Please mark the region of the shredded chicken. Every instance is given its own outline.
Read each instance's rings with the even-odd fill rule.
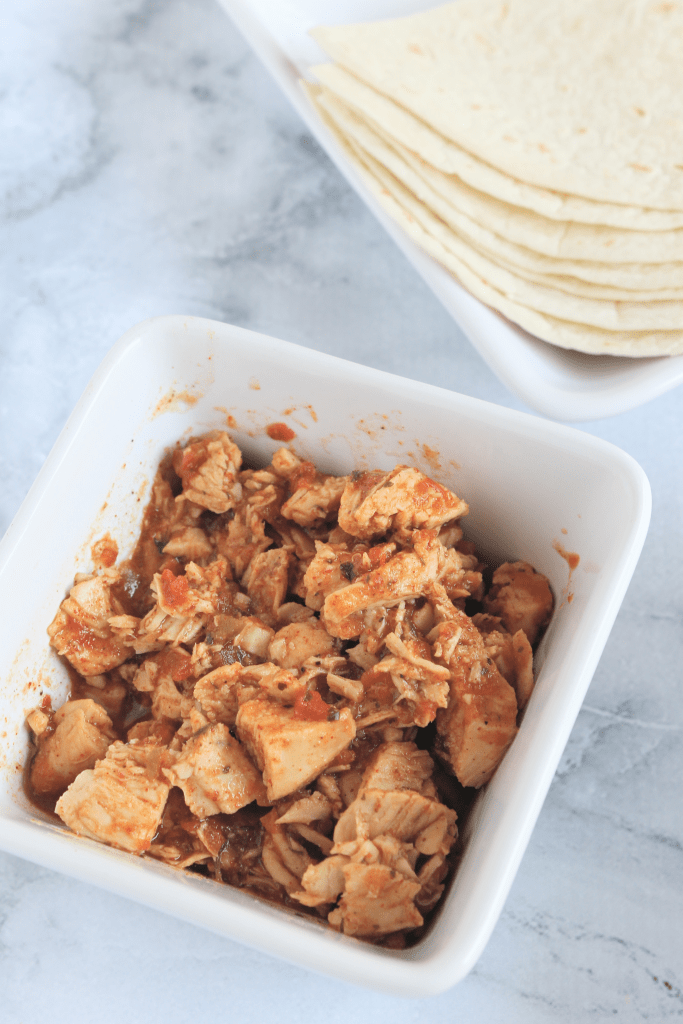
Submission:
[[[397,946],[416,934],[442,897],[457,835],[451,772],[462,786],[476,789],[490,779],[518,729],[518,715],[533,693],[533,650],[553,611],[547,579],[523,561],[499,566],[487,594],[484,567],[460,526],[469,506],[445,486],[408,465],[338,477],[321,472],[287,447],[276,451],[268,468],[242,468],[242,453],[226,432],[217,430],[176,447],[161,463],[135,553],[117,565],[117,545],[107,536],[92,546],[93,572],[79,574],[48,630],[52,647],[71,664],[72,696],[54,712],[47,698],[26,717],[35,746],[27,785],[41,805],[54,798],[56,812],[74,833],[302,908],[348,935]]]
[[[445,488],[414,468],[399,465],[391,473],[381,474],[375,472],[358,474],[344,491],[339,514],[339,524],[347,533],[360,538],[368,538],[394,530],[399,537],[406,538],[414,528],[435,529],[468,513],[467,504]]]
[[[241,452],[225,432],[215,431],[192,442],[174,456],[174,467],[182,481],[184,498],[217,513],[227,512],[241,497],[241,485],[237,480],[237,474],[241,465]]]
[[[331,635],[349,639],[360,635],[365,625],[364,613],[371,609],[388,608],[401,602],[420,597],[429,587],[447,573],[461,574],[460,558],[457,551],[446,549],[439,543],[435,532],[426,530],[413,539],[414,549],[403,550],[393,555],[382,552],[376,568],[369,559],[368,571],[357,580],[337,589],[326,597],[322,609],[321,618]]]
[[[282,516],[295,522],[301,527],[310,527],[328,519],[338,511],[340,502],[346,483],[346,477],[324,476],[318,473],[315,479],[309,483],[305,479],[301,480],[301,484],[287,501],[282,505],[281,512]]]

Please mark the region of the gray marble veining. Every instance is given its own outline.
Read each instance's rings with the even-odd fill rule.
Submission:
[[[9,523],[92,372],[120,334],[146,316],[174,312],[214,317],[513,407],[520,407],[490,372],[313,141],[224,14],[211,0],[103,0],[98,5],[79,0],[8,0],[3,9],[0,73],[0,289],[1,531]],[[651,478],[654,500],[652,526],[643,554],[498,926],[479,964],[461,985],[434,1000],[401,1001],[317,977],[37,866],[0,854],[0,1019],[8,1024],[73,1021],[181,1024],[204,1015],[245,1021],[296,1022],[324,1017],[333,1024],[351,1019],[408,1022],[670,1021],[683,1017],[683,804],[681,797],[683,693],[683,392],[680,388],[638,410],[585,428],[634,454]]]

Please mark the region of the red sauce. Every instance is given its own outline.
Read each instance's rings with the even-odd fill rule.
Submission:
[[[296,437],[296,434],[290,427],[283,423],[280,422],[271,424],[266,427],[266,434],[272,439],[277,441],[288,442],[292,440]]]
[[[169,672],[174,682],[180,682],[188,678],[192,673],[192,660],[190,655],[182,648],[173,648],[161,652],[155,659],[161,668]],[[182,577],[175,577],[176,581]]]
[[[371,564],[372,570],[384,566],[394,553],[393,545],[385,544],[380,544],[369,549],[367,553]]]
[[[439,452],[425,443],[422,446],[423,452],[426,459],[430,464],[433,470],[437,470],[441,468]]]
[[[283,832],[282,826],[277,824],[277,819],[280,815],[277,809],[274,806],[269,812],[260,818],[260,823],[268,834],[278,834]]]
[[[580,556],[576,553],[567,551],[559,541],[553,541],[553,547],[567,563],[571,571],[576,569],[580,561]]]
[[[437,708],[436,702],[425,699],[417,702],[416,707],[416,714],[431,721],[435,720]]]
[[[314,465],[309,461],[303,461],[289,479],[289,485],[291,493],[294,494],[297,490],[311,486],[315,480],[317,473]]]
[[[184,449],[176,449],[173,454],[172,461],[173,467],[177,474],[183,478],[188,476],[197,470],[206,459],[208,454],[206,442],[201,441],[189,443]]]
[[[347,748],[340,753],[329,766],[331,768],[337,768],[337,767],[353,763],[356,757],[356,756],[353,750]]]
[[[317,690],[314,690],[306,694],[299,695],[294,705],[293,718],[300,720],[313,721],[327,721],[330,710],[330,706],[325,703]]]
[[[92,545],[91,552],[91,558],[96,566],[104,568],[108,568],[114,565],[118,557],[118,544],[107,534]]]
[[[181,477],[186,476],[193,472],[202,461],[203,452],[194,446],[190,446],[184,450],[182,460],[180,465],[179,474]]]
[[[381,663],[363,673],[361,680],[365,690],[365,696],[359,710],[359,716],[365,714],[370,710],[376,710],[381,706],[391,706],[396,695],[396,689],[390,674],[380,668]]]
[[[161,590],[163,599],[167,606],[173,608],[181,606],[186,601],[188,593],[189,585],[185,576],[175,576],[170,569],[165,569],[161,575]]]

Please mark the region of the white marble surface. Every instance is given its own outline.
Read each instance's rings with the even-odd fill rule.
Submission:
[[[5,0],[0,38],[0,205],[2,215],[0,373],[1,461],[0,532],[8,525],[93,370],[123,331],[147,316],[173,312],[214,317],[507,405],[516,406],[310,138],[224,14],[211,0],[61,0]],[[163,1020],[166,1024],[206,1018],[291,1024],[303,1020],[429,1022],[665,1021],[683,1018],[683,825],[681,728],[683,700],[683,388],[642,408],[586,428],[626,449],[643,465],[652,483],[655,509],[645,550],[499,924],[474,972],[454,990],[430,1000],[402,1001],[322,979],[96,889],[9,856],[0,855],[0,1019],[8,1024]]]

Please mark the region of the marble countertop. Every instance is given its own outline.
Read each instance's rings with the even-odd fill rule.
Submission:
[[[7,0],[0,49],[0,199],[2,215],[0,373],[1,449],[0,534],[7,527],[94,369],[123,331],[144,318],[165,313],[193,314],[227,321],[511,407],[522,407],[499,383],[313,140],[214,0],[61,0]],[[479,963],[460,985],[438,998],[405,1002],[313,975],[61,875],[0,853],[0,1019],[7,1024],[128,1021],[185,1024],[191,1017],[292,1023],[324,1017],[327,1021],[432,1022],[668,1021],[683,1017],[683,831],[681,722],[683,718],[683,389],[679,388],[637,410],[581,427],[622,447],[642,464],[652,483],[654,508],[645,549],[498,925]]]

